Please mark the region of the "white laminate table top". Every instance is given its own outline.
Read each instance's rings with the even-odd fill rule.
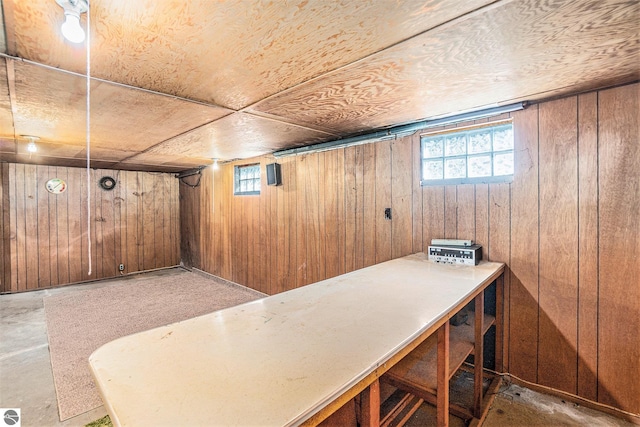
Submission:
[[[90,356],[90,366],[98,387],[115,425],[132,426],[279,426],[300,424],[356,384],[434,324],[504,268],[502,263],[483,262],[477,266],[448,265],[429,262],[424,254],[413,254],[290,291],[115,340],[99,348]]]

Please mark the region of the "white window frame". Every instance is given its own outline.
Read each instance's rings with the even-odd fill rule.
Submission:
[[[255,164],[250,164],[238,165],[234,166],[234,195],[260,195],[261,177],[260,163]],[[251,178],[242,179],[241,174],[243,169],[252,170]],[[242,181],[246,181],[248,184],[251,183],[251,190],[241,190],[242,185]]]
[[[513,174],[503,175],[494,175],[494,156],[497,154],[501,155],[508,154],[514,155],[514,144],[508,149],[494,150],[493,139],[494,131],[510,127],[512,136],[514,135],[513,124],[512,119],[504,120],[465,127],[425,133],[420,135],[420,143],[421,155],[420,160],[421,180],[420,182],[422,186],[433,186],[467,184],[513,182]],[[431,156],[425,157],[425,142],[437,138],[453,136],[465,136],[465,153],[457,155],[447,155],[446,150],[443,143],[442,156]],[[468,135],[483,129],[491,129],[491,147],[489,151],[478,153],[469,153],[468,145],[469,145]],[[473,177],[469,177],[469,158],[484,155],[491,155],[491,176]],[[466,169],[465,177],[445,178],[446,173],[445,166],[445,160],[454,160],[457,159],[465,159]],[[435,161],[442,158],[443,170],[442,178],[434,179],[429,179],[425,178],[425,164],[429,161]]]

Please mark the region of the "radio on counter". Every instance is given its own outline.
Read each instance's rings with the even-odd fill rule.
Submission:
[[[435,262],[443,263],[467,265],[477,265],[482,259],[482,246],[477,244],[471,244],[471,241],[464,241],[469,243],[465,245],[453,245],[433,244],[428,247],[428,259]],[[443,241],[441,238],[439,242]]]

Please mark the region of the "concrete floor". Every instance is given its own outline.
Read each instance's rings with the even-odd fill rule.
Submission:
[[[0,408],[21,408],[22,427],[83,426],[107,414],[103,406],[63,422],[59,422],[56,396],[51,368],[43,303],[44,296],[65,293],[69,293],[106,286],[119,278],[86,284],[8,295],[0,295]],[[506,385],[500,390],[485,422],[485,427],[520,426],[609,426],[631,427],[632,424],[599,412],[584,408],[551,396],[543,395],[515,385]],[[424,404],[425,408],[418,411],[409,426],[422,426],[431,424],[432,417],[428,408]],[[136,276],[130,276],[124,280],[134,280]],[[152,272],[144,274],[162,274],[162,272]],[[452,419],[452,425],[457,425]]]

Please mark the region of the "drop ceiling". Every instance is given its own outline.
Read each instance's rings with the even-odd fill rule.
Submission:
[[[294,1],[226,0],[91,0],[90,94],[91,156],[93,167],[166,171],[177,171],[211,163],[214,157],[224,160],[253,157],[279,150],[318,143],[372,130],[467,110],[525,100],[533,101],[630,82],[640,79],[640,1],[459,0],[305,0]],[[86,46],[67,43],[59,32],[64,13],[54,0],[2,0],[4,39],[0,38],[0,161],[82,166],[86,155]],[[26,153],[26,141],[21,135],[39,136],[38,153]]]

